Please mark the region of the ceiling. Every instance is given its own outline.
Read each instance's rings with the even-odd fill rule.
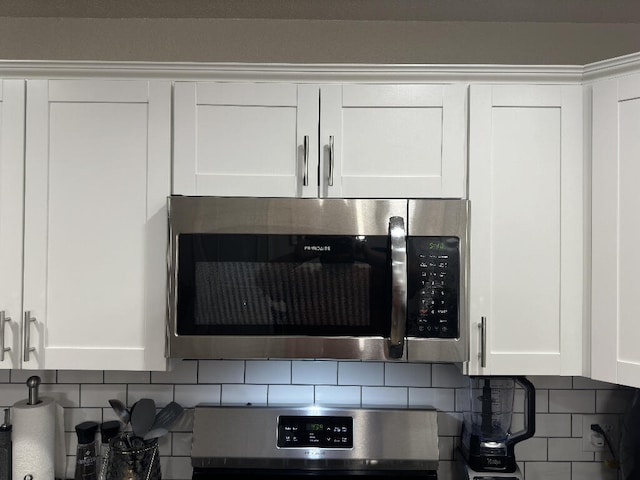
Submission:
[[[519,22],[618,23],[640,23],[640,0],[634,0],[1,0],[0,5],[0,17],[61,17],[84,18],[233,18],[278,19],[347,20],[378,21],[386,20],[405,21]]]

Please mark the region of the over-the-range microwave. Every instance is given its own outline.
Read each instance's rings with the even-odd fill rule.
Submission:
[[[169,231],[167,356],[171,358],[214,359],[298,358],[460,362],[468,361],[468,321],[467,294],[469,201],[453,199],[377,199],[241,198],[196,196],[172,196],[168,198]]]

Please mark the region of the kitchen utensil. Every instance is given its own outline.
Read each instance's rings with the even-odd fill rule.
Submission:
[[[109,402],[113,409],[124,426],[124,429],[129,424],[130,420],[130,412],[126,407],[120,400],[116,399],[110,399]]]
[[[131,412],[131,423],[133,431],[136,436],[143,437],[151,428],[154,422],[156,414],[155,400],[147,398],[143,398],[136,402]]]
[[[156,440],[145,442],[138,436],[132,436],[132,432],[125,432],[120,434],[111,441],[111,447],[109,451],[105,477],[106,480],[120,480],[124,479],[133,480],[159,480],[162,478],[158,452],[158,444]]]
[[[179,404],[173,401],[171,401],[158,412],[150,429],[143,437],[146,440],[157,438],[166,434],[177,419],[184,411],[183,407]]]

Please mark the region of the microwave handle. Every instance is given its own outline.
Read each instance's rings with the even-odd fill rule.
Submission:
[[[407,291],[406,234],[404,219],[398,216],[394,216],[389,219],[389,231],[391,250],[391,269],[392,291],[391,325],[389,343],[389,356],[392,358],[401,358],[403,355],[406,326]]]

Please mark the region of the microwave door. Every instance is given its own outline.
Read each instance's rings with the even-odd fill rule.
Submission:
[[[392,291],[391,324],[389,342],[389,356],[392,358],[402,358],[404,351],[404,344],[406,328],[407,293],[406,230],[403,217],[394,216],[389,219],[389,229],[391,256],[391,275]]]

